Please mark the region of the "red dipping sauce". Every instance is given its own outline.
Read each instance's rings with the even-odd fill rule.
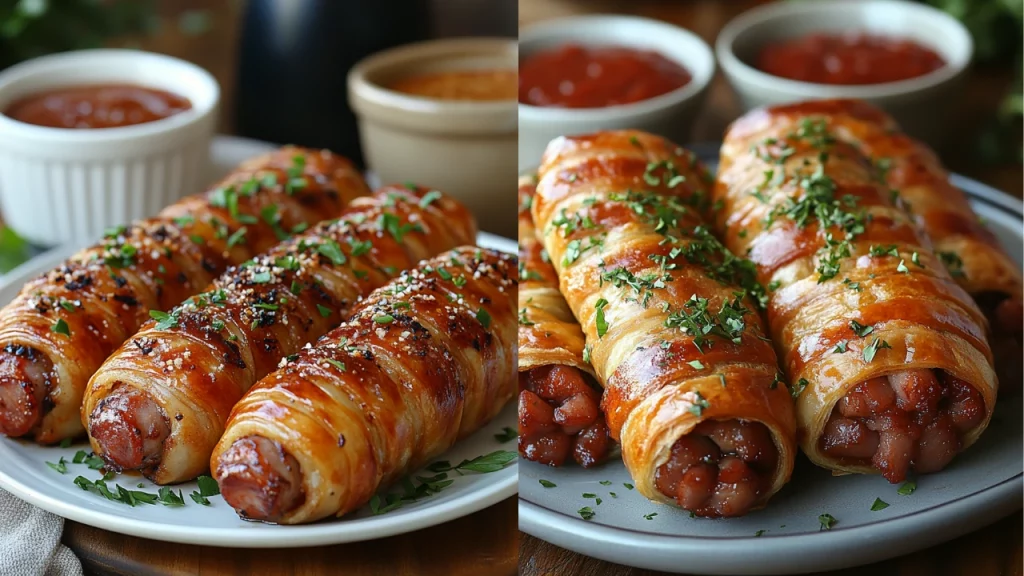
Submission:
[[[519,103],[542,107],[597,108],[627,104],[649,99],[677,89],[691,82],[691,75],[685,68],[656,52],[619,47],[586,48],[578,45],[565,45],[560,48],[539,52],[519,63]]]
[[[804,37],[768,45],[759,54],[755,67],[762,71],[779,77],[813,83],[835,85],[866,85],[900,81],[922,76],[944,66],[946,62],[934,51],[910,40],[858,33],[841,35],[813,34]]]
[[[188,99],[166,91],[131,85],[90,85],[62,88],[26,97],[15,102],[5,110],[4,114],[16,120],[39,126],[74,129],[93,129],[110,128],[141,124],[156,121],[189,110],[192,104]]]

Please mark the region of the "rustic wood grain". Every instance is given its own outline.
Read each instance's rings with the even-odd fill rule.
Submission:
[[[1024,519],[1019,511],[992,525],[952,541],[917,552],[874,564],[837,571],[817,573],[821,576],[1022,576],[1022,523]],[[519,546],[520,564],[520,576],[587,576],[599,574],[603,576],[655,576],[667,573],[629,567],[602,561],[570,552],[522,533]]]
[[[235,574],[251,576],[310,576],[320,574],[344,574],[348,576],[481,576],[485,575],[506,576],[517,573],[518,543],[516,498],[510,498],[480,512],[434,527],[393,537],[365,542],[295,549],[233,549],[175,544],[122,535],[73,522],[66,522],[63,540],[80,558],[88,574],[126,576],[173,576]]]
[[[994,524],[950,542],[922,551],[871,565],[826,573],[833,576],[1022,576],[1022,514],[1018,512]],[[719,31],[732,17],[764,1],[738,0],[727,2],[712,0],[665,1],[646,0],[520,0],[519,26],[548,19],[586,13],[621,13],[660,19],[691,30],[712,46]],[[1020,164],[994,166],[979,164],[969,148],[975,142],[978,131],[991,116],[1012,82],[1012,69],[974,69],[956,115],[949,119],[959,137],[956,146],[944,154],[943,159],[950,169],[981,181],[1019,198],[1024,194],[1024,180]],[[520,538],[520,576],[652,576],[662,573],[605,562],[568,551],[523,533]],[[742,112],[737,99],[720,71],[712,82],[701,114],[693,129],[691,142],[720,141],[727,125]]]

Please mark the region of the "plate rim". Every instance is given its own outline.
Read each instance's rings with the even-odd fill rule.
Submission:
[[[160,523],[155,521],[130,518],[64,501],[13,476],[0,465],[0,487],[23,501],[60,517],[94,527],[122,534],[168,542],[229,548],[292,548],[357,542],[388,537],[442,524],[487,508],[518,493],[519,459],[495,474],[493,481],[484,482],[451,499],[435,504],[429,504],[408,513],[396,516],[378,516],[373,523],[352,528],[350,524],[328,520],[312,524],[291,526],[271,525],[208,528]],[[55,266],[81,248],[77,243],[68,243],[51,248],[34,256],[0,277],[0,291]],[[216,155],[227,147],[235,147],[247,153],[274,146],[260,141],[236,137],[216,136],[211,149],[211,162],[217,162]],[[489,245],[499,250],[514,253],[518,242],[482,230],[477,237],[477,245]],[[3,450],[10,450],[19,441],[3,438]]]
[[[774,574],[831,570],[867,564],[914,551],[952,539],[989,524],[1024,507],[1024,471],[996,484],[954,500],[889,519],[849,528],[837,528],[826,532],[777,535],[723,537],[670,535],[592,523],[543,506],[520,495],[518,499],[519,527],[525,533],[579,553],[607,561],[646,569],[707,574]],[[1015,218],[1024,218],[1024,201],[981,182],[957,173],[950,173],[950,182],[968,195],[969,199],[982,202]],[[685,147],[705,162],[717,161],[721,142],[696,142]],[[866,544],[893,540],[914,543],[901,546],[900,550]],[[792,559],[784,564],[777,560],[785,553]],[[848,562],[849,554],[859,556],[855,564]],[[936,523],[944,525],[945,530],[934,530]],[[907,523],[915,525],[908,531]]]

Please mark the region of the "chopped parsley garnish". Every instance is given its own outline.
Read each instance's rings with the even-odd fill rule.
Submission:
[[[64,335],[70,337],[70,332],[69,327],[65,320],[60,317],[50,328],[51,332]]]
[[[346,371],[346,365],[342,362],[335,359],[326,358],[325,361],[339,370],[343,372]]]
[[[897,493],[900,495],[911,495],[916,489],[916,481],[906,481],[898,488]]]
[[[47,466],[61,474],[65,474],[67,470],[67,462],[62,456],[56,464],[48,461],[44,462]]]
[[[151,318],[158,321],[155,327],[158,330],[165,330],[177,326],[178,322],[178,317],[179,311],[175,310],[170,313],[157,310],[150,310],[149,314]]]
[[[519,310],[518,321],[519,325],[526,326],[531,326],[536,324],[528,319],[527,312],[527,308],[525,307]]]
[[[879,511],[889,507],[889,504],[877,497],[871,506],[870,511]]]
[[[686,303],[682,309],[670,314],[665,322],[666,327],[677,327],[685,333],[693,337],[693,342],[699,351],[703,352],[702,346],[710,343],[710,335],[718,336],[735,343],[739,343],[746,324],[743,318],[750,311],[744,307],[738,294],[732,302],[725,302],[718,313],[711,313],[708,308],[708,300],[694,295]]]
[[[818,519],[820,524],[820,528],[819,531],[826,531],[831,530],[832,527],[837,521],[833,516],[827,513],[819,515]]]
[[[897,267],[897,271],[901,273],[909,274],[909,270],[907,266],[905,264],[905,260],[901,259]]]
[[[591,520],[595,515],[595,513],[589,506],[580,508],[577,513],[585,520]]]
[[[402,224],[400,218],[394,214],[387,212],[383,212],[380,216],[378,223],[380,229],[389,233],[397,242],[402,243],[404,236],[410,232],[415,231],[422,232],[424,228],[419,224],[414,224],[410,223]]]
[[[347,260],[338,243],[333,240],[327,240],[317,245],[317,252],[330,260],[334,265],[343,265]]]
[[[871,344],[863,349],[863,358],[866,363],[870,363],[876,355],[877,350],[891,348],[891,346],[887,342],[876,337]]]
[[[442,197],[442,195],[439,191],[435,190],[431,190],[420,199],[419,204],[420,208],[425,208],[438,199]]]
[[[230,235],[227,240],[226,244],[229,249],[237,245],[245,243],[245,239],[247,232],[247,227],[243,226]]]
[[[387,324],[391,323],[396,319],[391,315],[385,314],[383,315],[379,315],[373,318],[374,322],[380,324]]]
[[[350,238],[348,242],[351,248],[351,257],[360,257],[370,252],[373,246],[372,242],[368,241],[362,241],[356,238]]]
[[[937,252],[937,254],[949,272],[951,276],[965,278],[965,274],[963,270],[963,261],[955,252],[949,251]]]
[[[553,488],[557,486],[556,484],[550,481],[544,479],[540,479],[539,482],[543,487],[548,488]]]
[[[848,345],[847,341],[842,341],[838,343],[832,353],[845,353],[848,349]]]
[[[804,378],[800,378],[794,386],[790,387],[790,393],[793,398],[798,398],[800,394],[804,391],[809,384],[808,380]]]
[[[491,322],[491,316],[485,309],[481,308],[476,312],[476,318],[485,329],[489,329]]]
[[[604,336],[608,330],[608,326],[604,314],[604,308],[608,303],[606,299],[601,298],[595,303],[596,315],[596,320],[595,320],[597,332],[599,338]]]
[[[645,520],[651,520],[659,514],[656,512],[652,512],[654,513],[650,513],[643,516]]]
[[[504,443],[518,438],[518,433],[516,429],[509,427],[504,427],[502,432],[494,435],[495,439],[499,442]]]
[[[133,245],[129,244],[124,244],[119,247],[106,247],[109,253],[104,259],[104,263],[112,268],[118,269],[130,267],[136,263],[135,257],[138,249]]]
[[[702,362],[699,361],[701,360],[695,360],[688,362],[688,364],[695,369],[699,370],[703,370],[705,367]]]
[[[873,332],[874,328],[872,325],[863,325],[858,322],[854,320],[850,320],[850,327],[857,336],[864,337],[868,335]]]
[[[711,407],[709,403],[698,391],[693,392],[695,398],[688,409],[688,411],[698,417],[700,417],[705,409]]]
[[[768,531],[764,529],[760,529],[755,532],[754,537],[760,537]]]
[[[888,256],[899,257],[898,245],[887,245],[885,246],[871,246],[869,249],[870,256],[875,257],[881,257]]]
[[[323,305],[317,304],[316,307],[321,316],[325,318],[330,316],[332,312],[331,309]]]

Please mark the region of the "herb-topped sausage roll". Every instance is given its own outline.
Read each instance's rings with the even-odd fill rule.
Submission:
[[[1005,253],[994,234],[982,224],[972,210],[965,194],[949,182],[949,175],[933,152],[921,143],[900,132],[895,122],[883,112],[864,102],[854,99],[810,102],[772,108],[764,112],[760,123],[770,122],[770,116],[815,117],[827,122],[835,137],[856,143],[865,154],[872,157],[886,184],[899,194],[905,207],[934,243],[934,251],[953,277],[972,297],[988,319],[1001,392],[1019,391],[1022,380],[1022,332],[1024,328],[1024,287],[1019,266]]]
[[[612,435],[621,442],[623,459],[640,493],[655,501],[674,503],[701,516],[737,516],[766,503],[790,478],[796,451],[792,398],[777,378],[777,360],[756,309],[765,292],[756,282],[753,266],[730,253],[709,232],[698,213],[707,207],[711,178],[690,153],[661,138],[639,132],[623,131],[556,139],[546,149],[532,211],[541,239],[559,276],[561,290],[584,331],[591,362],[605,389],[602,403]]]
[[[536,185],[534,177],[522,177],[519,182],[519,283],[518,303],[519,439],[519,452],[524,458],[552,466],[561,466],[571,453],[576,462],[587,468],[605,460],[611,443],[604,416],[600,409],[601,391],[594,378],[593,369],[585,357],[584,334],[558,289],[558,278],[535,234],[530,208]]]
[[[225,500],[244,518],[288,524],[304,523],[353,511],[368,502],[379,489],[412,472],[491,420],[515,393],[516,257],[474,247],[462,247],[424,262],[369,296],[356,307],[352,318],[258,383],[236,406],[210,463]]]
[[[836,138],[823,118],[767,111],[757,111],[737,121],[729,130],[722,149],[716,201],[722,203],[717,224],[727,245],[737,253],[746,253],[757,264],[761,281],[769,286],[768,322],[790,384],[798,391],[797,418],[803,451],[817,464],[837,471],[861,473],[879,472],[892,483],[904,479],[911,470],[921,473],[938,471],[977,439],[989,422],[996,396],[996,381],[985,336],[985,318],[966,292],[954,281],[924,235],[902,209],[869,160],[848,142]]]
[[[83,433],[79,412],[86,383],[101,363],[148,319],[150,309],[165,310],[204,289],[217,274],[275,245],[287,236],[323,219],[336,216],[354,198],[370,192],[352,163],[329,152],[287,147],[244,163],[207,193],[190,197],[163,210],[157,217],[108,231],[103,242],[77,253],[59,267],[26,284],[17,298],[0,312],[0,433],[10,436],[28,436],[41,443],[54,443]]]
[[[94,451],[114,470],[137,469],[160,484],[186,481],[204,472],[232,407],[253,384],[276,368],[280,361],[340,323],[358,300],[419,260],[474,240],[477,226],[464,206],[434,190],[387,187],[353,202],[338,221],[324,223],[219,277],[208,291],[192,298],[167,313],[154,313],[154,319],[112,355],[91,380],[82,409]]]

